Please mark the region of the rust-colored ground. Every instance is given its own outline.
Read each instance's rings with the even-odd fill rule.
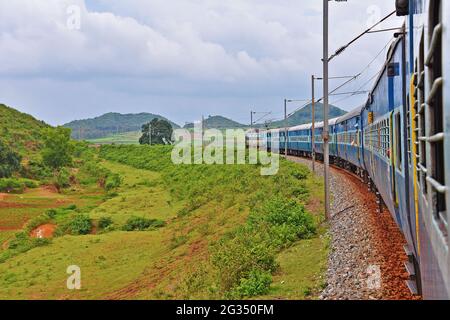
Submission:
[[[30,236],[33,238],[49,238],[53,237],[54,231],[55,231],[57,226],[53,224],[44,224],[31,231]]]

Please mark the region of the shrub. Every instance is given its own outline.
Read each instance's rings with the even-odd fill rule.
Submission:
[[[43,163],[31,160],[25,167],[23,167],[21,172],[22,176],[38,180],[44,180],[52,177],[53,175],[52,170],[44,165]]]
[[[99,220],[98,225],[99,229],[104,230],[111,226],[113,223],[112,219],[109,217],[101,217]]]
[[[4,179],[0,179],[0,191],[10,193],[21,193],[24,191],[25,185],[17,179],[13,178],[6,178]]]
[[[75,235],[84,235],[89,234],[92,228],[92,224],[91,220],[88,216],[83,214],[80,214],[75,216],[72,220],[70,220],[66,226],[66,229],[70,234]]]
[[[118,188],[121,184],[122,180],[121,176],[118,174],[110,174],[106,179],[105,185],[105,189],[108,191]]]
[[[266,294],[268,293],[272,279],[272,277],[270,273],[266,271],[256,270],[252,270],[247,278],[242,278],[238,287],[231,292],[231,296],[234,298],[239,298],[248,297]]]
[[[151,228],[159,228],[165,226],[165,222],[160,220],[154,219],[149,219],[141,217],[136,217],[136,216],[128,219],[126,223],[123,227],[122,229],[125,231],[142,231],[147,230]]]
[[[256,233],[251,234],[243,228],[235,234],[224,238],[211,248],[211,263],[216,267],[220,282],[220,286],[224,292],[231,290],[239,284],[241,279],[247,277],[252,270],[265,270],[269,272],[275,271],[277,267],[275,259],[275,249],[267,242],[265,242],[260,234]]]
[[[0,264],[11,258],[17,255],[28,251],[36,247],[43,246],[50,244],[52,240],[41,238],[43,239],[34,239],[28,236],[28,234],[24,232],[20,232],[16,234],[14,239],[9,242],[8,249],[0,253]]]
[[[8,147],[0,140],[0,178],[5,178],[3,177],[9,178],[12,174],[20,169],[21,156],[14,152]]]
[[[56,174],[56,175],[54,178],[54,184],[57,189],[60,190],[62,189],[70,186],[70,174],[68,170],[64,168],[61,168]]]

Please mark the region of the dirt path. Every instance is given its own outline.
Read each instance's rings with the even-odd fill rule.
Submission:
[[[355,176],[342,170],[332,168],[330,185],[333,198],[331,211],[332,217],[330,223],[331,249],[327,274],[327,286],[322,293],[321,298],[329,300],[340,299],[393,299],[417,299],[410,294],[405,282],[407,275],[403,265],[407,258],[403,250],[404,238],[387,209],[382,213],[377,213],[377,208],[375,195],[367,191],[367,187]],[[290,160],[310,166],[310,161],[302,158],[289,157]],[[316,168],[319,175],[323,171],[323,164],[317,163]]]

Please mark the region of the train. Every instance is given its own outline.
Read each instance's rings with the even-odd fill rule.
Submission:
[[[396,14],[405,18],[402,29],[395,34],[382,69],[364,104],[343,116],[329,120],[329,136],[330,162],[352,171],[368,183],[388,209],[406,239],[405,251],[408,257],[405,267],[409,275],[407,285],[413,294],[421,295],[425,299],[442,300],[450,298],[449,214],[450,196],[450,82],[445,78],[450,72],[450,60],[443,59],[450,56],[450,1],[436,0],[395,0]],[[313,146],[312,139],[312,123],[291,127],[268,130],[250,130],[247,134],[247,139],[265,140],[268,151],[273,149],[271,143],[277,143],[279,152],[283,154],[287,143],[288,155],[323,157],[323,122],[315,124]],[[270,141],[275,130],[279,133],[279,139]]]

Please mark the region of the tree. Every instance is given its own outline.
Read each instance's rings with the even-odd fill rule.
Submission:
[[[152,145],[163,144],[167,144],[171,142],[173,130],[171,125],[168,121],[162,120],[155,118],[149,123],[142,125],[142,135],[138,142],[141,144],[147,144]]]
[[[44,164],[52,168],[57,169],[71,164],[72,162],[73,145],[70,139],[71,133],[71,129],[60,127],[55,128],[47,128],[43,130],[44,149],[41,152]]]
[[[21,156],[14,152],[5,144],[0,140],[0,178],[7,178],[11,176],[12,174],[20,169]]]

